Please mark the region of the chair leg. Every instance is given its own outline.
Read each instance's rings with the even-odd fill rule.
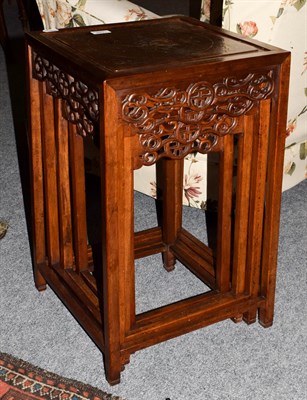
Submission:
[[[5,53],[8,47],[8,34],[6,25],[5,21],[4,10],[3,6],[4,0],[0,0],[0,43]]]
[[[4,9],[4,0],[0,0],[0,43],[4,51],[7,53],[9,49],[9,37],[5,18]],[[23,31],[28,31],[29,29],[29,20],[27,11],[24,2],[24,0],[16,0],[16,2],[18,9],[19,19],[21,22]]]
[[[16,0],[18,8],[19,18],[22,24],[23,31],[28,31],[29,29],[29,21],[25,5],[24,4],[24,0]]]

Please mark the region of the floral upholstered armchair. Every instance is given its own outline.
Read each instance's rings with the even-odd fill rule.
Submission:
[[[283,191],[292,187],[307,177],[307,106],[306,102],[307,96],[307,44],[306,27],[307,7],[306,0],[267,0],[263,1],[255,0],[223,0],[223,28],[239,33],[245,36],[265,42],[287,50],[291,51],[291,62],[290,85],[288,109],[288,116],[287,139],[285,153],[283,187]]]
[[[202,0],[200,18],[205,22],[210,22],[210,14],[215,6],[219,8],[223,28],[240,33],[244,36],[257,39],[288,50],[292,53],[289,106],[288,113],[287,143],[285,154],[283,189],[288,189],[306,178],[307,132],[307,109],[306,102],[307,90],[306,77],[307,59],[306,38],[303,34],[306,21],[306,0],[212,0]],[[134,21],[160,17],[154,13],[126,0],[36,0],[45,30],[107,23]],[[204,209],[207,199],[207,156],[200,154],[191,154],[184,159],[185,166],[183,200],[184,204]],[[148,195],[155,196],[156,192],[156,184],[155,169],[153,165],[135,171],[135,189]],[[90,161],[87,167],[95,173],[95,154],[99,151],[90,141],[86,147],[86,158]]]

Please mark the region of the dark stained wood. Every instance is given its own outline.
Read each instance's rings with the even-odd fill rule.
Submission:
[[[134,230],[133,193],[133,160],[131,156],[130,139],[124,137],[124,126],[117,117],[118,113],[118,105],[116,92],[105,82],[104,89],[104,117],[101,123],[104,129],[101,129],[101,166],[103,231],[102,235],[103,241],[103,307],[104,311],[105,359],[106,374],[108,381],[114,383],[119,382],[121,367],[120,343],[124,341],[127,329],[134,325],[135,318],[134,257],[134,235],[128,235]],[[109,191],[112,187],[112,197]],[[117,146],[120,141],[121,145]]]
[[[2,47],[4,50],[5,51],[7,50],[8,42],[8,33],[6,25],[3,7],[4,0],[0,0],[0,43]]]
[[[46,220],[46,230],[47,256],[50,264],[57,264],[60,260],[59,235],[58,201],[57,180],[57,155],[55,139],[55,122],[53,117],[54,113],[54,99],[50,96],[46,96],[46,86],[42,84],[40,86],[41,110],[40,108],[42,123],[42,144],[43,164],[44,184]]]
[[[75,255],[75,266],[78,271],[82,271],[88,269],[87,238],[86,205],[85,186],[85,174],[83,158],[84,158],[84,146],[82,137],[77,134],[75,125],[70,124],[68,127],[70,159],[71,183],[72,206],[73,210],[72,214],[73,220],[74,251]]]
[[[183,182],[183,159],[174,161],[166,158],[161,159],[157,165],[157,185],[158,201],[162,201],[162,219],[161,223],[162,227],[162,240],[166,247],[165,251],[163,253],[164,268],[168,271],[172,271],[175,267],[175,257],[171,249],[171,247],[175,242],[181,229],[182,223],[182,204]],[[161,199],[160,196],[159,192],[161,192]]]
[[[45,212],[43,182],[42,144],[41,133],[40,101],[39,88],[40,82],[36,80],[32,79],[32,57],[31,50],[29,47],[28,52],[28,85],[29,89],[28,106],[28,110],[30,122],[30,163],[30,169],[32,192],[32,199],[31,203],[32,207],[32,221],[33,241],[35,245],[33,248],[33,265],[35,284],[39,290],[44,290],[46,287],[46,281],[43,277],[37,265],[44,265],[46,256],[45,223]]]
[[[166,248],[166,247],[162,240],[162,232],[160,227],[154,227],[156,228],[151,228],[145,231],[135,233],[135,259],[142,258],[154,254],[158,253],[162,253]]]
[[[202,0],[189,0],[189,16],[199,19],[200,17],[200,12],[201,8]]]
[[[44,278],[74,316],[76,319],[85,330],[94,342],[103,353],[104,349],[104,337],[103,332],[102,325],[97,322],[96,318],[93,318],[91,314],[87,310],[87,305],[81,301],[80,302],[80,297],[75,290],[72,291],[67,284],[63,285],[63,279],[57,274],[55,270],[45,264],[40,267],[40,271]]]
[[[160,72],[162,69],[166,78],[173,76],[173,70],[202,66],[214,62],[232,60],[243,60],[247,61],[250,56],[254,63],[260,57],[278,57],[278,48],[254,41],[245,40],[230,32],[222,30],[186,17],[173,17],[171,24],[166,25],[164,21],[171,19],[158,19],[150,21],[150,25],[145,21],[141,21],[122,24],[112,24],[101,26],[81,27],[77,30],[67,29],[61,29],[60,35],[56,32],[34,32],[27,36],[29,43],[36,38],[43,46],[40,52],[41,54],[63,62],[67,57],[70,61],[66,71],[89,82],[98,82],[102,83],[104,79],[117,76],[117,77],[140,73],[144,76],[144,72],[157,72],[158,83],[162,81]],[[110,34],[95,35],[90,32],[110,30]]]
[[[259,113],[255,115],[252,122],[254,134],[253,137],[253,146],[251,180],[255,184],[251,185],[250,194],[249,224],[248,231],[246,282],[246,291],[253,296],[258,296],[260,292],[260,284],[261,242],[263,238],[263,217],[265,201],[265,195],[267,163],[267,157],[269,130],[271,99],[261,102],[259,109]],[[256,321],[257,313],[257,309],[249,311],[244,317],[245,321],[250,324]]]
[[[4,0],[0,0],[0,44],[5,52],[7,52],[7,55],[10,55],[9,37],[6,22],[4,10]],[[29,25],[28,10],[25,4],[27,2],[24,0],[16,0],[19,14],[19,18],[21,22],[23,30],[26,31],[29,29]],[[35,3],[36,6],[36,1],[32,1],[32,5]],[[33,9],[32,7],[31,12]],[[32,22],[32,17],[31,20]]]
[[[229,292],[225,294],[221,294],[216,292],[209,292],[184,301],[142,314],[138,315],[136,327],[131,331],[123,348],[133,352],[138,349],[146,347],[208,325],[215,323],[243,312],[248,308],[259,307],[264,304],[264,299],[260,297],[257,299],[242,295],[236,296]]]
[[[220,27],[222,26],[223,12],[223,8],[224,0],[211,0],[210,3],[210,24]]]
[[[251,176],[252,140],[255,133],[253,129],[253,115],[246,115],[244,118],[244,133],[239,137],[238,144],[238,159],[237,166],[236,189],[236,198],[235,213],[236,211],[234,238],[234,251],[232,287],[236,293],[243,293],[245,289],[246,258],[247,250],[247,243],[248,219]]]
[[[55,131],[57,154],[57,162],[58,164],[57,173],[59,216],[59,229],[60,249],[61,265],[65,268],[71,268],[73,265],[73,243],[71,201],[69,171],[69,141],[68,122],[62,115],[61,109],[62,105],[62,100],[56,100],[55,109]]]
[[[267,327],[271,326],[273,322],[277,264],[278,240],[280,214],[283,164],[285,139],[286,133],[285,128],[287,121],[287,111],[288,93],[290,62],[290,57],[288,57],[281,66],[279,79],[276,83],[277,89],[274,97],[271,111],[270,130],[268,154],[268,165],[267,170],[271,172],[267,175],[267,182],[265,204],[265,211],[263,241],[261,278],[261,289],[260,293],[266,298],[265,307],[261,307],[259,311],[259,321],[262,326]]]
[[[252,144],[253,136],[255,133],[253,129],[253,115],[244,115],[244,129],[243,134],[240,135],[238,141],[238,157],[237,166],[236,189],[236,195],[235,214],[236,212],[234,231],[233,261],[232,282],[233,291],[238,294],[245,292],[246,267],[247,247],[248,217],[250,196],[251,174]],[[235,323],[242,321],[243,315],[238,315],[233,318]]]
[[[289,53],[258,42],[248,40],[185,17],[174,17],[167,19],[64,30],[54,33],[35,33],[26,35],[28,47],[29,116],[33,222],[34,273],[36,286],[42,290],[48,283],[103,352],[107,379],[110,384],[119,383],[121,372],[133,352],[171,338],[228,318],[253,323],[257,317],[263,326],[270,326],[273,322],[283,153],[285,138],[287,95],[289,76]],[[186,156],[197,151],[206,154],[217,154],[218,174],[216,245],[206,245],[182,227],[182,201],[183,161]],[[159,253],[163,254],[165,269],[173,270],[176,258],[206,285],[205,293],[136,315],[134,259]],[[133,174],[135,169],[152,164],[158,165],[159,207],[158,226],[134,233]],[[93,138],[100,151],[100,196],[85,190],[84,137]],[[102,221],[94,243],[88,242],[87,211],[91,205],[91,200],[97,200],[97,221]],[[110,30],[111,34],[93,35],[91,30]]]
[[[210,248],[209,248],[199,240],[189,233],[189,232],[182,228],[180,232],[177,236],[175,244],[171,246],[171,249],[177,259],[183,263],[183,264],[209,287],[215,290],[216,286],[216,276],[214,268],[214,260],[212,252]]]
[[[230,287],[231,268],[232,226],[232,220],[231,216],[232,212],[233,173],[233,167],[234,147],[233,143],[234,139],[232,135],[227,135],[223,141],[223,150],[220,154],[219,177],[219,187],[218,210],[218,222],[216,258],[216,272],[217,288],[222,292],[228,291]]]

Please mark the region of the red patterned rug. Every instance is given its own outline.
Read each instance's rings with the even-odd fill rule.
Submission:
[[[0,352],[0,400],[91,400],[125,400],[121,397],[113,396],[91,386],[72,380],[67,379],[34,366],[26,362],[13,357],[7,354]]]

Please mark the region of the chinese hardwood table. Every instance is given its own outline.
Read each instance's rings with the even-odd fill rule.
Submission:
[[[288,52],[254,41],[246,39],[187,17],[169,17],[155,20],[44,32],[27,33],[30,149],[32,182],[34,275],[37,288],[41,291],[49,284],[104,354],[106,377],[110,384],[119,383],[121,371],[133,352],[168,339],[228,318],[251,323],[257,319],[266,328],[273,322],[283,158],[285,140],[290,56]],[[183,157],[195,152],[217,155],[218,162],[217,236],[214,249],[196,238],[182,226]],[[177,259],[206,284],[209,290],[204,293],[142,313],[136,314],[134,259],[162,252],[164,267],[170,272]],[[162,215],[156,227],[134,233],[133,171],[156,162]],[[88,238],[87,208],[88,198],[84,160],[85,140],[92,140],[99,149],[101,195],[96,219],[101,218],[101,238],[95,251]]]

